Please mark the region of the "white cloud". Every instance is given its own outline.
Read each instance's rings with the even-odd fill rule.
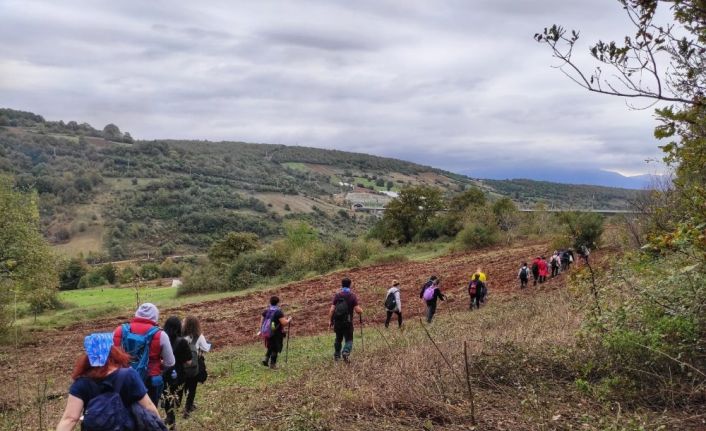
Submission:
[[[389,155],[456,170],[481,163],[487,168],[529,162],[587,166],[634,173],[649,171],[643,160],[660,156],[651,134],[654,123],[652,111],[630,111],[620,99],[587,94],[552,68],[550,53],[531,39],[534,33],[555,22],[582,29],[587,41],[624,35],[625,24],[619,4],[613,0],[549,0],[538,2],[510,0],[382,1],[341,2],[303,1],[176,3],[161,1],[0,1],[0,36],[6,43],[0,45],[0,105],[34,111],[52,119],[87,121],[99,128],[112,121],[139,138],[192,138],[308,145]]]

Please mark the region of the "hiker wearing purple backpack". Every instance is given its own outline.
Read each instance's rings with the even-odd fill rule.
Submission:
[[[440,281],[437,276],[432,276],[429,281],[422,286],[420,293],[420,297],[425,301],[427,308],[427,323],[431,323],[436,310],[438,299],[444,300],[447,298],[441,292],[439,286]]]
[[[283,340],[286,335],[284,328],[291,322],[292,318],[285,316],[278,304],[280,300],[277,296],[270,297],[270,306],[262,313],[260,323],[260,329],[257,334],[263,338],[267,349],[265,356],[261,362],[263,366],[268,366],[272,369],[277,369],[276,365],[278,354],[282,351],[283,345]]]
[[[353,344],[354,324],[353,314],[356,313],[361,317],[361,324],[363,311],[358,302],[357,296],[351,290],[351,280],[345,277],[341,283],[341,290],[334,295],[330,309],[329,315],[330,319],[330,328],[334,330],[335,334],[334,351],[334,360],[338,361],[342,355],[344,362],[348,363]]]

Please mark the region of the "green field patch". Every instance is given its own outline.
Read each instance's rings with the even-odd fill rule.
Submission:
[[[283,166],[290,169],[291,169],[302,172],[310,172],[310,170],[304,163],[294,162],[286,162],[281,164]]]

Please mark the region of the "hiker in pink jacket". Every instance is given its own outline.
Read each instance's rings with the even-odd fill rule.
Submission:
[[[539,282],[542,283],[546,281],[546,278],[548,274],[548,265],[545,257],[543,255],[540,260],[536,263],[538,263],[539,275]]]

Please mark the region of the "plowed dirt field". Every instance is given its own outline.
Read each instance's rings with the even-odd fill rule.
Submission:
[[[328,311],[332,297],[339,287],[341,278],[347,276],[353,280],[353,288],[365,312],[366,325],[383,323],[385,315],[382,305],[386,291],[393,279],[400,280],[402,293],[402,309],[406,320],[424,314],[424,305],[419,298],[420,287],[433,273],[441,277],[441,289],[449,298],[440,304],[437,313],[468,308],[468,296],[466,290],[470,275],[480,266],[488,276],[489,305],[511,294],[519,294],[517,274],[520,263],[538,255],[550,254],[547,243],[529,245],[491,248],[473,252],[453,254],[423,262],[408,262],[378,265],[342,271],[242,296],[187,305],[160,311],[161,320],[172,314],[183,316],[190,313],[201,319],[204,333],[217,349],[257,342],[256,334],[260,314],[266,306],[271,295],[279,295],[286,313],[293,316],[292,329],[294,337],[324,332],[328,330]],[[111,331],[120,323],[129,319],[129,314],[116,318],[91,320],[52,331],[45,331],[33,335],[32,342],[19,347],[18,351],[11,354],[9,363],[3,365],[0,380],[7,383],[15,382],[18,377],[18,364],[25,386],[35,388],[48,379],[48,394],[63,394],[68,386],[70,373],[75,359],[82,350],[83,337],[89,333],[99,331]],[[16,405],[17,393],[12,389],[0,392],[0,408]],[[561,276],[546,283],[543,288],[559,287],[565,278]],[[523,294],[532,294],[536,289],[530,286]]]

